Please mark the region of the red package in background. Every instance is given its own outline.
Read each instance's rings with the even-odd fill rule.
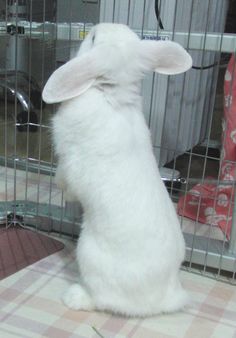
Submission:
[[[230,238],[234,197],[235,192],[231,185],[227,185],[221,184],[217,185],[209,184],[197,184],[184,196],[179,199],[178,208],[178,212],[179,214],[202,223],[220,227],[221,229],[228,239]],[[222,147],[221,154],[220,177],[220,181],[232,181],[236,180],[236,72],[235,55],[233,54],[230,60],[225,74],[224,87],[224,114],[222,126]]]

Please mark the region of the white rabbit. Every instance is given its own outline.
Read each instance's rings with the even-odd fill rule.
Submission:
[[[53,120],[53,135],[56,152],[59,158],[59,169],[67,188],[76,199],[81,202],[84,210],[82,230],[77,247],[77,257],[79,268],[78,284],[72,285],[64,296],[64,302],[68,307],[78,310],[105,310],[129,316],[148,316],[162,312],[169,312],[179,310],[186,304],[187,296],[179,281],[179,269],[185,255],[185,245],[176,213],[160,176],[153,153],[150,135],[142,113],[142,102],[140,92],[141,80],[146,72],[152,70],[165,74],[177,74],[188,70],[192,64],[192,60],[188,53],[178,44],[170,41],[143,41],[125,25],[119,24],[102,23],[94,26],[82,44],[76,57],[55,71],[49,79],[43,91],[43,100],[49,103],[63,102]]]

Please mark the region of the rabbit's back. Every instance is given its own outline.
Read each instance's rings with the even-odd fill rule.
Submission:
[[[128,104],[118,105],[117,101],[104,93],[100,89],[92,88],[83,95],[62,104],[53,119],[53,141],[56,153],[62,161],[69,173],[74,165],[77,171],[77,177],[80,172],[79,169],[83,169],[87,171],[104,167],[115,170],[115,162],[126,162],[130,156],[138,152],[142,152],[145,156],[150,154],[151,150],[150,134],[143,117],[141,110],[140,98],[138,95],[135,104]]]
[[[68,185],[74,195],[78,197],[85,209],[86,219],[91,221],[94,227],[98,226],[102,234],[101,227],[107,228],[112,227],[112,240],[116,240],[122,225],[126,237],[132,236],[134,229],[138,230],[136,236],[140,235],[140,241],[147,237],[147,244],[151,235],[155,237],[157,242],[162,242],[163,238],[169,238],[169,242],[176,254],[176,250],[180,252],[181,260],[183,255],[183,243],[176,214],[167,192],[161,180],[153,153],[149,131],[146,125],[141,110],[137,111],[137,106],[128,105],[117,107],[115,101],[107,98],[105,94],[98,89],[93,89],[79,97],[63,104],[53,121],[56,150],[63,166]],[[179,244],[172,244],[176,237],[179,238]]]

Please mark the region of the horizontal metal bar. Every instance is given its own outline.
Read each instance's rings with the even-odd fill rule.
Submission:
[[[15,210],[16,216],[21,217],[24,225],[33,227],[43,231],[52,232],[56,232],[65,234],[71,236],[78,236],[81,228],[82,213],[82,209],[78,202],[75,206],[74,203],[66,203],[65,207],[40,203],[29,201],[19,200],[14,201],[10,201],[0,202],[0,224],[3,225],[6,223],[7,215],[13,211],[11,210]]]
[[[169,36],[171,40],[179,43],[185,48],[193,50],[219,51],[224,52],[232,53],[236,51],[236,34],[231,34],[209,33],[206,34],[202,33],[195,33],[173,32],[168,32],[162,31],[159,36]],[[173,34],[173,38],[171,38]]]
[[[182,184],[208,184],[220,186],[230,186],[235,187],[236,182],[233,180],[222,180],[207,178],[208,179],[196,178],[190,178],[192,177],[187,178],[181,177],[177,178],[173,177],[173,178],[170,177],[166,178],[166,177],[162,180],[167,181],[171,181]],[[199,196],[199,194],[192,192],[192,195],[196,195]]]
[[[205,265],[206,254],[207,256],[207,266],[214,268],[232,272],[234,272],[236,261],[236,255],[229,251],[229,247],[228,243],[225,243],[224,251],[222,255],[223,241],[213,239],[209,239],[205,237],[201,236],[197,236],[193,234],[184,233],[184,237],[186,242],[186,261],[190,261],[191,258],[191,263],[193,263],[201,265]]]
[[[142,39],[167,40],[172,40],[177,42],[187,49],[197,50],[218,51],[232,53],[236,51],[236,34],[209,33],[189,32],[182,32],[158,30],[159,31],[147,30],[133,29]],[[94,25],[90,23],[75,22],[77,23],[59,23],[55,24],[50,22],[40,23],[24,21],[20,21],[16,24],[24,26],[24,34],[17,34],[22,37],[28,37],[40,39],[39,38],[75,41],[82,41]],[[6,29],[7,25],[15,24],[12,22],[4,22],[0,22],[0,35],[8,35]]]
[[[6,166],[11,168],[15,168],[21,170],[26,170],[26,169],[30,172],[32,172],[36,173],[40,172],[40,174],[50,175],[54,176],[56,171],[56,164],[52,164],[48,162],[40,161],[36,159],[30,158],[29,159],[19,158],[10,157],[6,158],[4,156],[0,156],[0,166]]]

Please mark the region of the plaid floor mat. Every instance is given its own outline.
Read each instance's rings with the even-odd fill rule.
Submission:
[[[188,308],[182,312],[145,319],[128,319],[97,312],[76,312],[68,309],[61,303],[61,295],[67,289],[68,285],[76,281],[77,275],[77,268],[74,257],[74,242],[66,241],[65,249],[46,258],[24,269],[0,282],[0,337],[34,338],[43,337],[64,338],[68,337],[77,338],[97,338],[101,337],[108,338],[177,338],[236,338],[236,287],[197,275],[185,272],[181,273],[184,286],[189,291],[192,301]]]

